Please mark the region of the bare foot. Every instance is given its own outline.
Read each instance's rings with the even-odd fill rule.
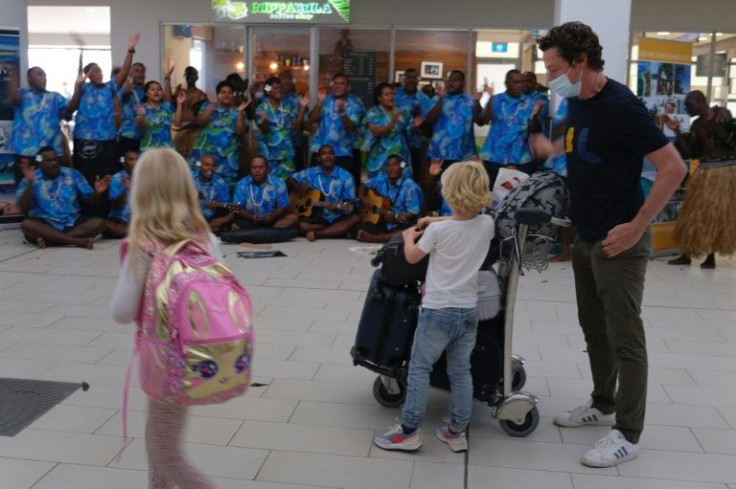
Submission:
[[[372,243],[377,243],[380,241],[375,238],[375,236],[363,230],[359,230],[356,235],[356,240],[361,242]]]
[[[310,231],[306,233],[305,237],[306,237],[308,241],[313,242],[317,239],[316,238],[314,231]]]
[[[44,249],[46,248],[46,244],[45,240],[41,237],[37,237],[35,241],[39,249]]]
[[[571,260],[571,254],[568,250],[567,252],[563,252],[553,257],[548,261],[552,262],[566,262]]]
[[[92,238],[80,238],[77,245],[76,246],[90,250],[94,249],[94,239]]]

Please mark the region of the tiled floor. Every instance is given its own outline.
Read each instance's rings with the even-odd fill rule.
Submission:
[[[252,294],[257,314],[256,380],[266,386],[250,388],[246,396],[222,405],[194,408],[185,438],[187,453],[225,488],[270,489],[342,488],[359,489],[519,488],[570,489],[736,489],[736,261],[720,259],[716,271],[667,266],[661,258],[650,263],[644,309],[650,355],[649,402],[641,458],[612,469],[591,469],[579,464],[580,455],[606,432],[606,428],[561,429],[552,425],[551,416],[584,400],[592,389],[583,339],[577,324],[570,264],[554,264],[542,274],[532,272],[521,278],[514,343],[516,352],[527,356],[528,390],[540,396],[540,427],[526,440],[505,436],[484,405],[475,405],[468,456],[451,452],[431,436],[447,402],[447,393],[432,391],[424,447],[418,454],[385,453],[371,445],[372,434],[392,424],[399,411],[380,407],[372,397],[373,374],[352,365],[349,353],[372,268],[369,255],[348,250],[356,243],[343,241],[308,242],[299,240],[277,246],[289,257],[253,260],[235,258],[236,246],[225,246],[226,260]],[[146,487],[143,429],[145,397],[135,381],[131,389],[128,444],[122,447],[120,412],[124,371],[132,352],[132,327],[118,326],[108,317],[107,306],[117,270],[117,242],[98,242],[95,250],[65,249],[36,250],[20,243],[19,231],[0,231],[0,376],[91,383],[89,392],[78,391],[15,438],[0,438],[0,489],[129,489]]]

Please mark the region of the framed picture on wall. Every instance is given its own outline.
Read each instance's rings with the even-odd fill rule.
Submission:
[[[395,73],[394,82],[397,83],[403,83],[403,79],[405,74],[405,71],[403,70],[396,70]]]
[[[437,79],[443,79],[443,62],[425,61],[421,61],[421,72],[420,74],[422,78]]]

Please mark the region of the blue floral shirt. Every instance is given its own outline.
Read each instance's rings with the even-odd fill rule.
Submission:
[[[548,96],[541,92],[534,90],[529,95],[533,100],[533,106],[540,102],[542,103],[541,109],[537,116],[537,120],[539,123],[543,133],[546,134],[548,133],[547,120],[549,113],[550,104]]]
[[[563,152],[556,156],[550,156],[545,162],[542,167],[553,171],[561,176],[566,177],[568,173],[567,174],[566,154]],[[551,121],[552,130],[555,131],[560,127],[560,125],[565,123],[567,118],[568,108],[567,99],[563,98],[554,116]]]
[[[100,86],[97,86],[90,82],[83,83],[82,94],[78,110],[75,119],[74,138],[98,141],[107,141],[116,139],[116,132],[114,118],[114,98],[118,90],[115,78]]]
[[[368,124],[373,124],[379,126],[387,126],[391,120],[391,114],[386,112],[381,106],[376,105],[367,112],[364,122],[364,129],[365,137],[364,148],[367,152],[366,164],[368,177],[371,178],[375,177],[384,170],[388,156],[395,153],[401,155],[403,161],[407,163],[405,170],[405,175],[411,175],[410,155],[407,138],[412,127],[412,118],[408,112],[397,108],[399,115],[397,122],[391,131],[380,136],[373,135],[368,128]]]
[[[381,195],[388,198],[391,202],[391,211],[395,214],[409,213],[419,217],[421,211],[422,193],[419,185],[410,178],[406,176],[401,176],[395,184],[391,184],[387,174],[383,173],[375,177],[368,180],[365,184],[366,188],[373,189]],[[396,223],[386,223],[387,230],[391,230],[396,227]]]
[[[147,126],[141,138],[141,151],[149,148],[164,147],[172,147],[171,129],[174,113],[174,108],[169,102],[163,101],[158,108],[154,108],[145,103],[143,106],[146,113],[145,117]]]
[[[218,107],[213,111],[208,125],[201,130],[196,140],[189,158],[190,164],[193,168],[201,156],[209,154],[215,158],[215,171],[229,184],[235,181],[239,166],[240,138],[236,133],[238,113],[237,109],[230,109]],[[207,110],[209,102],[205,102],[199,112]]]
[[[330,95],[325,99],[321,109],[319,126],[312,140],[310,148],[316,154],[322,145],[328,144],[332,146],[336,156],[353,156],[353,149],[358,146],[360,123],[364,113],[364,107],[362,101],[354,95],[350,95],[346,98],[345,113],[356,127],[354,133],[349,133],[345,128],[341,117],[338,113],[336,106],[337,99]]]
[[[354,181],[351,174],[346,170],[338,166],[334,166],[329,176],[324,173],[321,166],[314,166],[293,174],[292,178],[298,182],[307,184],[313,189],[320,191],[325,197],[325,202],[330,202],[339,203],[348,201],[352,203],[356,202],[356,190]],[[344,212],[334,211],[322,207],[322,216],[328,223],[332,223],[340,217],[344,216]]]
[[[472,95],[462,94],[446,94],[443,100],[440,114],[434,125],[433,133],[428,152],[428,158],[440,158],[444,160],[466,160],[476,153],[475,139],[473,130],[476,102]]]
[[[263,102],[258,105],[255,113],[256,121],[260,123],[268,121],[268,132],[259,131],[258,136],[258,152],[267,159],[270,173],[280,178],[285,178],[291,175],[295,170],[295,153],[293,136],[294,136],[293,124],[299,113],[298,108],[295,113],[293,105],[282,102],[279,108],[273,108],[265,97]]]
[[[531,162],[531,154],[528,142],[528,132],[535,101],[532,97],[524,96],[517,98],[510,97],[504,92],[493,97],[489,102],[493,104],[493,115],[489,132],[480,153],[480,159],[503,165],[512,164],[523,164]]]
[[[434,105],[431,99],[425,94],[418,89],[414,95],[408,95],[402,86],[395,90],[395,106],[402,109],[410,114],[412,119],[416,116],[426,117],[429,112]],[[421,147],[422,139],[422,133],[420,128],[411,130],[408,142],[410,148],[417,149]]]
[[[300,101],[300,96],[296,92],[286,95],[282,99],[282,104],[289,107],[297,118],[301,108]],[[297,148],[301,146],[300,131],[296,129],[292,129],[291,133],[293,148]]]
[[[93,188],[89,185],[83,175],[76,170],[66,167],[61,167],[59,175],[52,179],[45,178],[41,169],[34,171],[35,178],[33,184],[33,197],[29,217],[42,219],[58,230],[63,230],[67,227],[74,226],[81,216],[80,209],[80,197],[86,201],[94,192]],[[28,187],[28,181],[24,178],[19,185],[16,194],[17,200],[23,195]]]
[[[131,175],[125,169],[113,175],[110,184],[108,192],[109,198],[111,202],[111,209],[108,217],[127,224],[130,220],[131,214],[129,200],[129,194],[128,189],[125,188],[125,178],[131,179]],[[123,194],[127,195],[125,202],[121,207],[116,207],[114,201]]]
[[[62,139],[60,125],[60,118],[66,110],[67,100],[57,92],[39,91],[27,87],[19,89],[20,103],[15,106],[14,118],[9,141],[9,151],[14,154],[31,157],[36,156],[41,147],[48,146],[53,147],[58,154],[62,154]]]
[[[283,179],[270,175],[260,186],[254,183],[252,176],[248,176],[242,179],[237,183],[234,194],[233,201],[258,218],[263,219],[266,215],[273,214],[277,208],[288,208],[290,204],[287,188]]]
[[[194,181],[201,200],[218,202],[223,203],[230,203],[230,192],[226,181],[215,173],[210,180],[206,181],[201,178],[199,170],[194,172]],[[207,221],[211,220],[215,217],[217,210],[202,203],[201,208],[202,213]]]
[[[117,95],[121,102],[121,111],[122,121],[120,129],[118,131],[119,136],[131,139],[140,140],[142,136],[136,124],[136,114],[135,110],[137,106],[141,105],[145,94],[142,86],[135,85],[130,93],[125,93],[123,87],[118,91]]]

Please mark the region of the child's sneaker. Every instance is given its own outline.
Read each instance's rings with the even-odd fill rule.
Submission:
[[[466,434],[464,431],[459,433],[454,433],[449,430],[449,425],[443,424],[437,428],[436,435],[440,441],[448,445],[453,452],[468,451],[468,443]]]
[[[615,419],[615,414],[603,414],[599,409],[592,407],[592,399],[585,404],[554,417],[554,424],[564,427],[578,427],[588,425],[594,425],[613,426]]]
[[[584,455],[581,460],[582,464],[591,467],[612,467],[626,461],[636,459],[639,455],[639,445],[628,442],[620,431],[613,429],[607,436],[596,443],[593,448]]]
[[[404,434],[401,424],[397,424],[389,429],[389,431],[382,435],[378,435],[374,437],[374,444],[380,448],[386,450],[392,450],[415,451],[422,447],[422,442],[419,433],[419,428],[410,434]]]

